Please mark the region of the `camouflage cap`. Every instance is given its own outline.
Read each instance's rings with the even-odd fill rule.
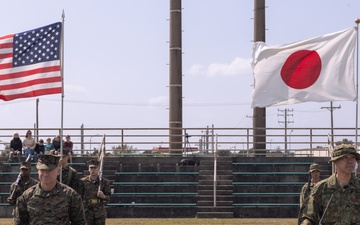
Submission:
[[[98,167],[100,163],[98,160],[89,160],[88,162],[88,166],[91,167]]]
[[[27,169],[31,169],[31,163],[29,162],[22,162],[20,165],[20,169],[24,169],[22,168]]]
[[[36,166],[37,169],[46,170],[52,170],[58,167],[58,165],[60,157],[53,155],[39,155],[38,158],[38,162]]]
[[[332,157],[330,161],[335,161],[340,158],[346,155],[350,154],[354,154],[356,158],[356,161],[359,161],[360,159],[360,155],[352,145],[341,144],[341,145],[336,146],[332,153]]]
[[[320,171],[320,166],[318,164],[314,163],[312,164],[311,164],[309,168],[309,172],[318,171]]]

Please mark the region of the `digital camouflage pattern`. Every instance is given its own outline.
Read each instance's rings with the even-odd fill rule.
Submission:
[[[111,191],[109,181],[103,177],[102,182],[102,186],[101,191],[106,195],[106,199],[100,199],[97,195],[98,190],[99,186],[99,179],[92,181],[89,176],[85,176],[87,177],[82,178],[80,184],[79,190],[83,199],[85,211],[85,214],[88,225],[100,225],[105,224],[106,216],[106,211],[105,206],[110,200]],[[94,203],[96,199],[99,203]],[[97,220],[99,222],[93,222]]]
[[[318,171],[320,171],[320,166],[318,164],[314,163],[312,164],[311,164],[309,168],[309,172]]]
[[[303,186],[301,191],[300,194],[300,208],[305,202],[305,198],[306,200],[309,196],[312,190],[315,185],[314,183],[311,183],[310,182],[311,178],[311,174],[309,174],[309,182],[308,182]],[[320,166],[318,164],[314,163],[309,166],[309,171],[307,172],[311,173],[315,171],[319,171],[320,173]],[[308,189],[309,184],[310,183],[310,187]]]
[[[336,179],[335,174],[317,183],[314,188],[309,198],[309,201],[301,216],[303,220],[302,225],[312,224],[311,225],[319,224],[321,217],[323,216],[322,224],[330,224],[345,225],[360,224],[360,183],[359,179],[352,175],[349,185],[345,188],[340,187]],[[324,213],[325,209],[329,202],[328,210]],[[331,202],[329,204],[330,198]]]
[[[298,224],[302,224],[301,223],[303,220],[303,218],[301,217],[305,209],[307,204],[308,204],[309,198],[310,195],[312,190],[316,184],[312,183],[311,182],[310,187],[308,190],[309,183],[308,181],[302,188],[302,189],[300,193],[300,208],[298,216]]]
[[[58,163],[60,158],[59,156],[51,155],[39,155],[38,157],[38,161],[36,167],[37,169],[46,170],[52,170],[58,167]]]
[[[35,185],[27,190],[18,198],[15,210],[14,223],[16,225],[45,225],[49,224],[64,225],[86,225],[83,205],[81,197],[77,192],[67,186],[57,182],[57,183],[54,189],[48,192],[43,191],[40,187],[40,184]]]
[[[332,153],[332,157],[330,161],[335,161],[340,158],[346,155],[350,154],[354,154],[356,158],[356,161],[359,161],[360,159],[360,154],[358,153],[357,152],[354,146],[347,144],[342,144],[337,146],[336,146]]]
[[[21,179],[20,180],[18,184],[16,186],[16,182],[13,183],[10,188],[10,197],[13,192],[16,187],[12,200],[8,203],[11,205],[15,205],[17,198],[22,195],[24,191],[33,186],[37,184],[39,182],[33,178],[30,177],[26,182]]]
[[[310,196],[312,190],[315,185],[316,184],[312,183],[310,185],[310,189],[308,190],[309,183],[306,183],[302,188],[300,194],[300,207],[304,204],[308,203],[306,202],[308,201],[304,201]]]
[[[62,168],[62,183],[67,185],[74,189],[74,190],[78,192],[78,187],[80,180],[78,173],[75,169],[68,165],[69,166],[63,167]],[[58,176],[58,181],[60,181],[60,176]]]

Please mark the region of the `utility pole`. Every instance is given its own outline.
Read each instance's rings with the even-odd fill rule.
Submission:
[[[278,122],[279,124],[283,124],[284,125],[285,135],[285,152],[287,153],[288,148],[287,147],[287,133],[288,125],[292,123],[294,123],[294,121],[293,120],[289,120],[288,118],[289,116],[291,117],[294,115],[292,114],[288,114],[288,112],[293,112],[293,109],[286,109],[282,110],[278,109],[279,112],[282,112],[282,114],[278,114],[278,116],[280,116],[284,117],[284,121],[279,120]]]
[[[181,0],[170,0],[170,44],[169,49],[170,53],[169,84],[169,149],[175,153],[182,153],[182,86],[182,19],[181,4]]]
[[[259,108],[257,107],[253,109],[253,147],[256,155],[266,157],[266,108]],[[254,0],[254,42],[261,41],[265,42],[265,0]]]
[[[337,106],[339,107],[334,107],[333,104],[332,100],[330,103],[330,107],[321,107],[321,109],[328,109],[330,112],[331,128],[331,146],[334,147],[334,131],[333,116],[333,111],[336,109],[340,109],[341,107],[341,105]]]

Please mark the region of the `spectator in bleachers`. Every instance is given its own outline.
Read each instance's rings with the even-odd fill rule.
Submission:
[[[68,154],[70,161],[70,163],[72,163],[73,147],[73,141],[72,143],[70,135],[68,135],[66,136],[66,140],[63,144],[64,151],[65,150],[69,151],[68,152]]]
[[[353,146],[341,144],[335,147],[332,153],[332,157],[330,161],[334,163],[336,168],[336,172],[328,178],[317,183],[313,189],[303,213],[300,215],[303,220],[301,224],[304,225],[327,224],[359,224],[360,220],[360,180],[356,178],[353,172],[356,164],[360,159],[360,155]]]
[[[47,137],[46,142],[44,145],[44,153],[47,154],[51,154],[51,150],[55,149],[53,147],[52,141],[51,143],[51,138],[48,138]]]
[[[36,144],[35,140],[32,136],[32,132],[29,130],[28,130],[23,141],[24,152],[26,157],[28,157],[30,155],[34,155],[33,161],[37,162],[37,152],[34,150],[36,146]]]
[[[37,144],[36,142],[36,145],[35,150],[38,155],[41,154],[45,154],[45,149],[44,142],[41,138]]]
[[[51,150],[51,154],[56,155],[60,154],[61,143],[61,139],[60,135],[56,135],[52,142],[53,145],[53,149]]]
[[[8,162],[12,162],[12,157],[16,155],[18,159],[18,162],[21,162],[22,148],[22,142],[20,138],[19,139],[19,135],[17,132],[13,134],[13,138],[10,142],[10,149],[9,158]]]
[[[11,186],[10,189],[10,195],[7,199],[7,202],[11,205],[15,205],[17,198],[22,195],[22,193],[30,187],[38,183],[38,181],[30,177],[31,168],[31,164],[28,162],[22,162],[20,165],[20,177],[21,177],[17,184],[15,181]]]
[[[80,178],[77,171],[72,167],[68,165],[69,156],[69,152],[68,150],[64,148],[62,157],[59,162],[59,165],[63,166],[62,167],[62,177],[61,182],[72,188],[76,191],[78,192],[78,187],[80,180]],[[58,180],[60,181],[60,176],[58,176]]]

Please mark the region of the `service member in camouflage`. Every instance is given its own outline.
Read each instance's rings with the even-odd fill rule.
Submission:
[[[106,213],[105,204],[110,201],[110,197],[111,193],[109,182],[107,179],[102,178],[102,182],[101,187],[99,192],[99,161],[94,160],[90,160],[88,163],[88,167],[90,175],[85,177],[81,179],[80,186],[79,190],[83,199],[84,203],[85,213],[87,225],[105,225]]]
[[[57,177],[60,173],[60,168],[58,165],[59,157],[52,155],[40,155],[36,166],[38,170],[40,183],[26,190],[17,200],[15,211],[14,224],[17,225],[37,225],[54,224],[69,225],[67,224],[76,225],[86,225],[84,210],[82,200],[80,195],[72,189],[65,185],[58,182]]]
[[[303,186],[301,191],[300,194],[300,208],[298,216],[298,224],[302,224],[301,223],[303,220],[301,216],[307,204],[312,190],[316,183],[318,183],[320,180],[320,167],[318,164],[314,163],[315,164],[311,164],[309,170],[309,181]]]
[[[18,183],[15,182],[11,185],[10,190],[10,195],[7,199],[7,201],[10,205],[14,206],[18,197],[26,190],[32,186],[38,183],[38,181],[31,177],[30,178],[31,166],[30,162],[22,162],[20,165],[20,171],[19,176],[20,174],[20,179]]]
[[[303,220],[302,225],[327,224],[337,224],[341,225],[350,224],[360,224],[360,180],[354,176],[353,172],[355,168],[356,161],[360,160],[360,154],[358,154],[354,147],[349,145],[338,145],[333,151],[331,161],[336,165],[336,173],[328,178],[321,181],[316,184],[309,198],[309,201],[302,215],[301,216]]]
[[[63,149],[63,154],[62,158],[59,163],[62,167],[62,180],[61,178],[62,183],[67,185],[74,189],[74,190],[78,192],[78,187],[80,180],[78,173],[74,168],[68,165],[69,155],[69,151],[65,149]],[[60,181],[60,176],[58,176],[58,181]]]
[[[304,204],[302,203],[307,203],[305,201],[309,196],[311,192],[311,191],[317,182],[318,183],[320,180],[320,167],[318,164],[314,163],[312,165],[311,163],[309,170],[309,174],[310,178],[308,183],[304,184],[304,185],[302,188],[300,195],[300,207]]]

